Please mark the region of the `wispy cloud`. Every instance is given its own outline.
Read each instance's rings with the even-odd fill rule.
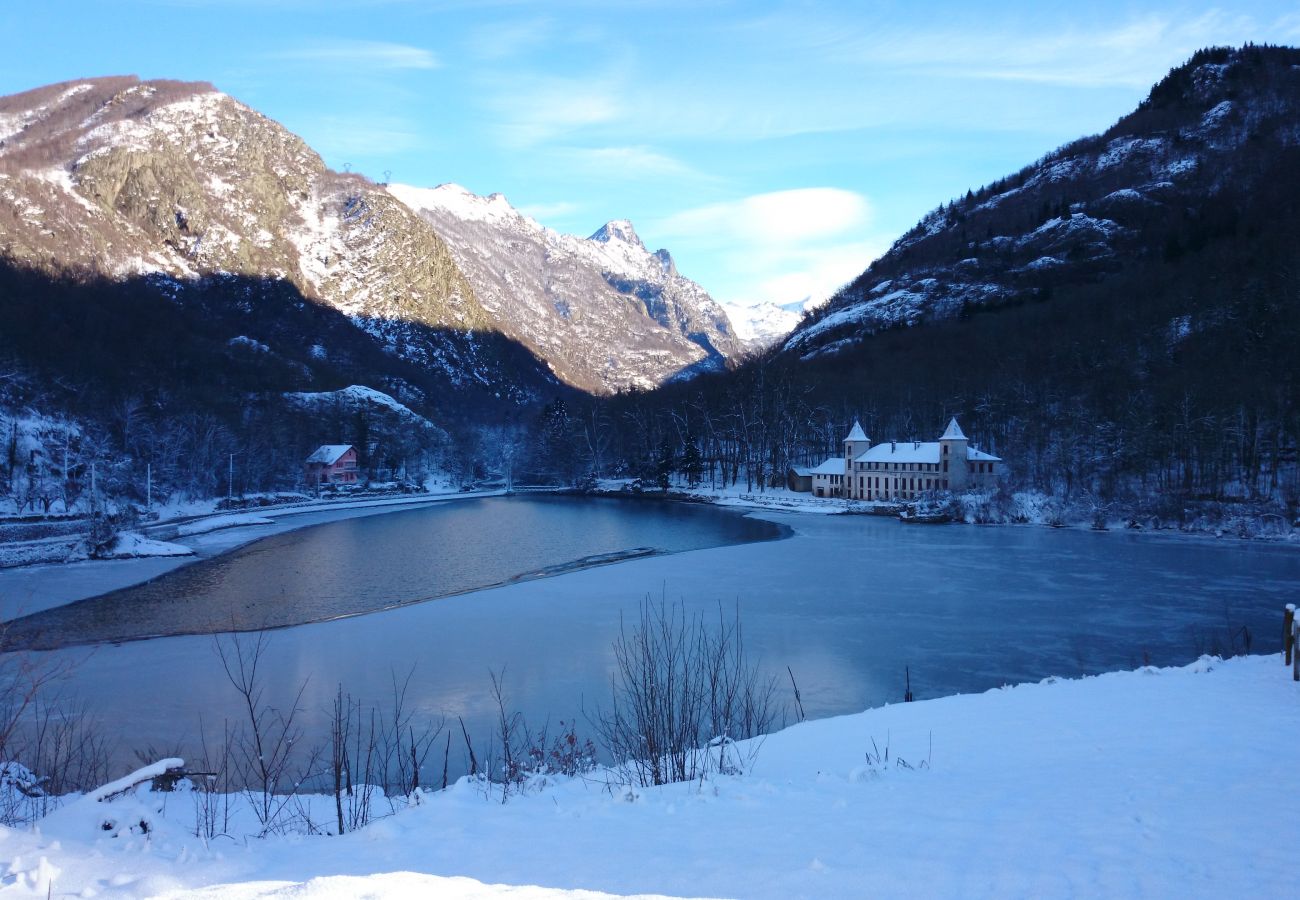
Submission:
[[[299,132],[333,165],[340,166],[347,162],[363,163],[372,161],[387,162],[396,154],[419,149],[425,145],[425,139],[417,126],[401,117],[360,113],[355,115],[314,116]]]
[[[435,54],[426,49],[404,44],[379,41],[330,39],[308,42],[297,47],[270,54],[276,59],[324,65],[353,67],[369,71],[386,70],[425,70],[439,68],[441,64]]]
[[[948,78],[1005,80],[1087,87],[1149,85],[1163,68],[1181,61],[1197,49],[1210,44],[1238,44],[1259,36],[1262,26],[1253,16],[1213,9],[1193,17],[1171,14],[1141,14],[1104,27],[1082,27],[1076,24],[1019,17],[1010,21],[942,24],[930,29],[901,28],[865,18],[771,16],[744,26],[758,38],[780,39],[798,50],[815,51],[827,61],[863,72],[902,72]]]
[[[472,32],[467,42],[467,49],[478,59],[492,62],[515,59],[531,51],[545,46],[555,39],[555,26],[551,20],[543,18],[503,22],[495,22],[488,26],[477,28]]]
[[[618,91],[608,82],[556,77],[548,77],[521,84],[513,79],[498,90],[490,103],[499,116],[497,127],[498,134],[506,145],[517,149],[528,148],[560,138],[569,138],[581,130],[613,122],[619,118],[623,110]]]
[[[615,147],[568,148],[558,151],[559,155],[565,157],[579,168],[590,173],[607,177],[611,176],[635,179],[649,177],[694,178],[704,177],[699,172],[678,159],[664,154],[645,146],[613,146]]]

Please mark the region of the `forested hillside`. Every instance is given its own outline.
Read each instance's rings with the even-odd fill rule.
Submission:
[[[1145,103],[1105,134],[1075,142],[1025,170],[937,209],[788,340],[784,347],[733,373],[617,398],[603,408],[607,450],[641,474],[655,470],[696,443],[714,474],[777,484],[789,464],[815,462],[834,452],[852,420],[858,416],[873,439],[932,439],[953,414],[977,443],[1007,459],[1010,488],[1035,488],[1065,499],[1143,508],[1156,493],[1165,516],[1183,517],[1185,501],[1264,501],[1294,512],[1300,487],[1296,472],[1300,367],[1300,50],[1254,47],[1203,51],[1156,86]]]

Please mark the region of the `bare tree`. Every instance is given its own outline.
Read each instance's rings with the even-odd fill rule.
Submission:
[[[614,643],[615,669],[611,683],[611,707],[597,710],[593,721],[599,738],[616,763],[616,772],[629,783],[645,786],[694,780],[714,772],[743,770],[748,761],[735,755],[734,742],[763,734],[775,721],[775,679],[763,677],[745,655],[738,611],[730,624],[720,613],[717,628],[709,628],[701,615],[688,615],[685,606],[647,600],[640,606],[638,622],[630,628],[623,624]]]

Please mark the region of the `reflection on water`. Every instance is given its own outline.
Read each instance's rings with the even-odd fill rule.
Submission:
[[[173,635],[255,630],[329,620],[412,604],[517,580],[654,553],[670,553],[780,537],[781,527],[706,506],[652,501],[532,496],[463,501],[332,523],[270,537],[223,556],[179,569],[147,583],[14,620],[6,636],[10,648],[49,648],[77,644]]]
[[[306,745],[328,739],[327,710],[339,686],[368,702],[384,703],[394,680],[414,669],[407,700],[420,721],[446,716],[459,735],[458,715],[477,744],[493,732],[495,711],[488,672],[504,670],[509,704],[533,725],[575,720],[590,735],[585,714],[610,696],[611,642],[648,593],[711,616],[738,603],[747,651],[779,679],[785,701],[791,668],[809,717],[836,715],[903,699],[905,666],[919,699],[1044,678],[1192,661],[1199,653],[1242,646],[1242,627],[1250,629],[1254,653],[1278,651],[1281,607],[1296,598],[1300,569],[1298,548],[1039,528],[923,527],[867,517],[764,515],[795,530],[794,538],[652,557],[353,618],[275,631],[262,670],[271,702],[289,703],[301,687]],[[708,542],[745,538],[754,522],[722,510],[560,499],[465,502],[454,517],[401,513],[365,521],[383,531],[324,528],[298,534],[335,557],[318,561],[298,554],[291,539],[247,548],[268,582],[298,569],[333,574],[313,580],[313,591],[328,592],[335,580],[358,576],[421,596],[442,562],[461,559],[467,579],[479,564],[495,567],[493,578],[530,570],[538,542],[578,540],[567,559],[591,554],[597,534],[623,535],[604,546],[667,546],[646,536],[647,522],[706,528]],[[79,663],[66,689],[99,714],[118,746],[120,770],[136,762],[133,751],[151,745],[194,752],[200,717],[210,732],[239,721],[241,710],[213,652],[213,638],[195,636],[55,651],[53,660]],[[464,771],[463,743],[452,743],[451,774]],[[348,535],[377,535],[369,553],[349,544]]]

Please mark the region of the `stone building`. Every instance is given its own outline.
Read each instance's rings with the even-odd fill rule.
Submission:
[[[812,488],[815,496],[868,500],[910,500],[934,491],[955,491],[995,486],[1002,459],[972,447],[954,417],[938,440],[929,442],[892,440],[873,445],[857,421],[844,441],[844,456],[829,458],[813,470]]]

